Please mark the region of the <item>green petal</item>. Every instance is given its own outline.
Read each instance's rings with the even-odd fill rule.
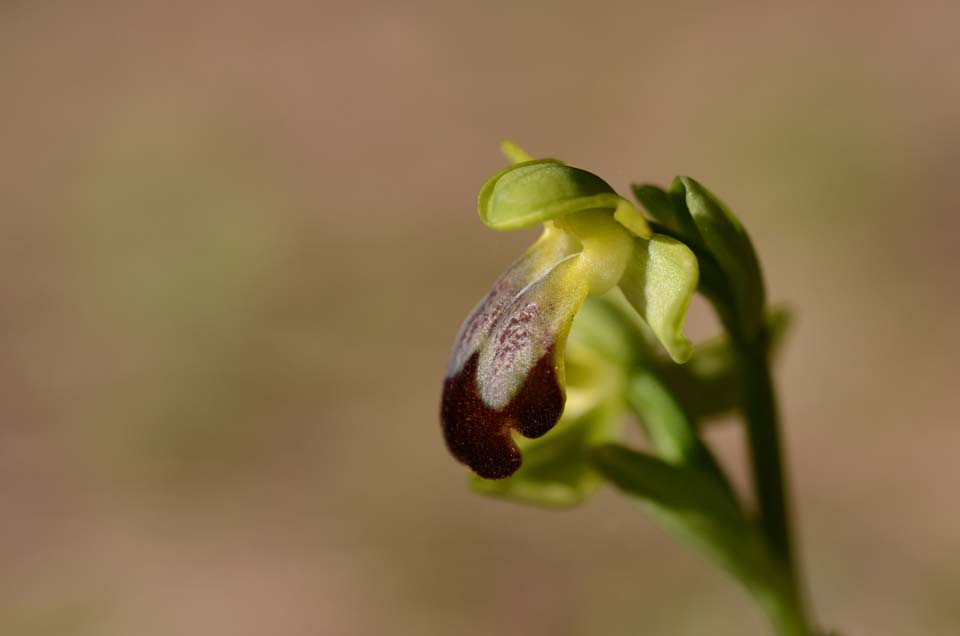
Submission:
[[[515,143],[509,140],[501,140],[500,147],[502,154],[513,164],[517,164],[533,160],[533,157],[531,156],[519,146]]]
[[[483,185],[478,197],[478,210],[482,221],[494,230],[512,230],[528,227],[575,212],[600,208],[614,210],[620,200],[614,189],[599,177],[589,172],[566,165],[555,159],[541,159],[521,163],[511,166],[496,174]]]
[[[687,309],[698,284],[699,270],[696,257],[686,245],[667,236],[654,234],[651,240],[636,239],[637,247],[620,283],[620,287],[626,298],[638,313],[642,316],[674,361],[681,363],[686,362],[692,354],[693,348],[689,340],[682,335]]]

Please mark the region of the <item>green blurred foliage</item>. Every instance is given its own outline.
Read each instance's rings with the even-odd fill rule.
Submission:
[[[79,193],[71,197],[61,230],[66,270],[63,300],[64,329],[86,356],[106,364],[86,375],[83,390],[67,398],[71,433],[112,481],[132,479],[139,473],[186,480],[209,479],[222,470],[247,470],[270,443],[269,426],[288,399],[292,352],[284,351],[277,333],[278,313],[292,268],[293,230],[285,222],[280,202],[220,150],[177,141],[147,140],[107,150],[95,162]]]

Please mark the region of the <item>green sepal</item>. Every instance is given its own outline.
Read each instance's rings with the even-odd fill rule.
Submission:
[[[592,456],[593,465],[605,478],[626,494],[635,498],[652,517],[669,532],[682,537],[715,561],[740,581],[759,601],[769,613],[779,612],[784,598],[794,598],[794,593],[784,568],[771,554],[764,540],[723,486],[710,473],[688,465],[675,465],[616,444],[608,444],[594,449]]]
[[[574,319],[566,344],[565,357],[565,369],[566,401],[563,418],[576,418],[597,408],[604,403],[615,401],[622,410],[622,395],[632,370],[642,354],[635,330],[622,313],[607,300],[606,296],[587,299]]]
[[[682,405],[652,369],[642,368],[631,377],[624,390],[625,399],[640,421],[658,457],[668,463],[689,465],[710,473],[727,491],[729,496],[735,497],[734,493],[710,449],[699,436],[696,426]]]
[[[650,364],[654,366],[656,374],[663,382],[693,420],[702,420],[718,417],[734,411],[741,405],[740,373],[737,368],[736,355],[727,336],[722,336],[696,346],[690,359],[685,365],[677,365],[664,358],[651,360]],[[791,313],[783,307],[771,309],[766,318],[766,328],[769,339],[768,352],[772,359],[778,354],[791,323]]]
[[[556,159],[540,159],[516,164],[501,171],[488,180],[481,189],[478,198],[478,209],[481,220],[489,227],[496,230],[512,230],[524,228],[573,213],[593,209],[616,209],[620,199],[612,187],[599,177],[589,172],[566,165]]]
[[[696,226],[685,205],[681,206],[675,206],[670,194],[657,186],[648,184],[632,184],[632,188],[634,195],[648,213],[666,228],[675,233],[676,237],[688,243],[699,245],[702,241]]]
[[[699,281],[699,268],[696,256],[687,246],[673,238],[655,233],[650,240],[637,239],[634,253],[619,284],[624,296],[649,326],[674,361],[680,363],[686,362],[693,353],[693,346],[683,334],[686,313]]]
[[[701,290],[716,306],[725,324],[749,337],[754,337],[761,323],[765,295],[761,271],[753,245],[739,221],[726,205],[699,183],[690,177],[676,177],[669,192],[650,184],[633,184],[632,189],[636,197],[647,211],[660,225],[661,230],[688,244],[701,258]]]
[[[746,232],[739,221],[724,203],[694,179],[682,176],[676,178],[671,187],[675,207],[679,205],[678,194],[683,193],[683,202],[697,229],[703,245],[716,261],[723,273],[734,297],[740,329],[747,338],[753,338],[762,325],[765,294],[762,276],[756,253]]]
[[[588,298],[574,319],[568,339],[568,351],[576,351],[579,344],[589,348],[624,369],[630,369],[647,356],[646,345],[643,335],[637,330],[641,323],[632,309],[615,290],[602,296]]]

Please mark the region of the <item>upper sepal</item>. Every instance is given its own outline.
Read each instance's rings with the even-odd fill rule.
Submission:
[[[599,208],[615,210],[620,199],[612,187],[599,177],[587,171],[570,166],[554,159],[540,159],[516,164],[501,171],[489,179],[481,189],[478,198],[478,212],[483,223],[495,230],[512,230],[528,227],[576,212]]]

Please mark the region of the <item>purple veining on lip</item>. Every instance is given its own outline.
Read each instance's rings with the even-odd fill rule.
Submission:
[[[470,356],[480,348],[492,327],[503,312],[526,286],[549,270],[559,261],[573,252],[576,248],[575,243],[565,234],[555,234],[548,238],[543,238],[526,254],[516,261],[500,276],[484,299],[475,307],[461,328],[449,360],[447,376],[452,376],[461,370]]]

